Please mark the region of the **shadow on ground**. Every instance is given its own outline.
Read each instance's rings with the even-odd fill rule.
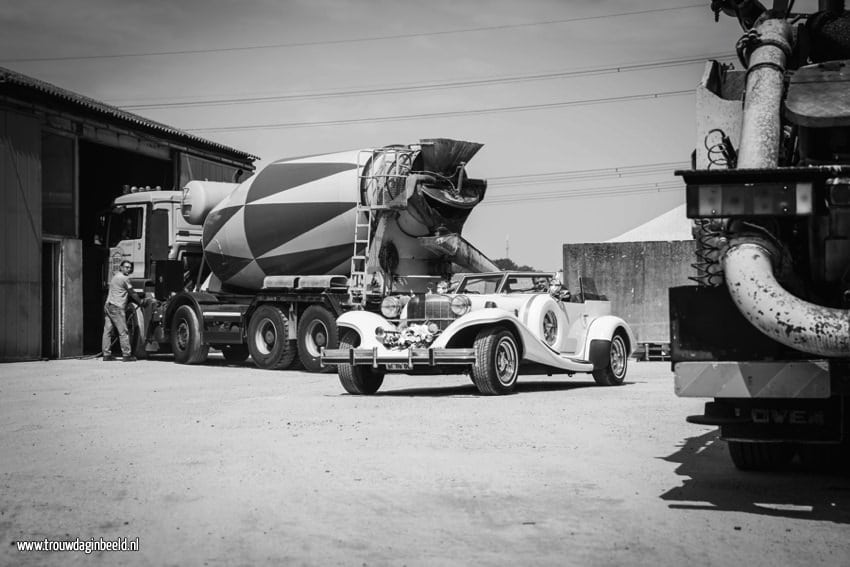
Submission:
[[[684,478],[682,485],[671,489],[661,495],[661,499],[669,502],[670,509],[734,511],[758,515],[850,524],[850,475],[838,470],[821,473],[807,472],[796,462],[779,472],[744,472],[735,468],[728,454],[726,443],[720,439],[717,431],[698,436],[686,439],[678,451],[662,459],[679,464],[675,472]]]
[[[389,390],[376,392],[375,396],[428,396],[433,397],[456,396],[483,397],[475,386],[471,383],[450,386],[432,387],[427,386]],[[594,382],[539,381],[524,381],[520,380],[517,384],[514,391],[511,395],[520,395],[526,393],[543,392],[566,391],[590,387],[598,387]],[[427,376],[423,377],[410,377],[411,380],[427,380]]]

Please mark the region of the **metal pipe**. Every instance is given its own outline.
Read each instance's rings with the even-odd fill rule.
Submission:
[[[767,18],[755,28],[758,45],[751,52],[749,56],[743,115],[743,120],[738,163],[738,168],[768,168],[777,166],[781,132],[780,117],[786,59],[786,53],[790,53],[791,26],[783,19],[777,18]]]
[[[745,318],[768,337],[794,349],[824,357],[850,357],[850,310],[825,307],[808,302],[791,294],[783,288],[774,277],[772,255],[765,246],[752,242],[740,242],[732,245],[723,256],[723,266],[728,290],[733,301]]]

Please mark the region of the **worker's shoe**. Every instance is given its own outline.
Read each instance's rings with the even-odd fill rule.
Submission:
[[[102,360],[105,361],[115,361],[116,359],[113,355],[109,354],[111,355],[103,355]]]
[[[137,358],[134,356],[123,356],[122,359],[123,362],[133,362],[137,361]]]

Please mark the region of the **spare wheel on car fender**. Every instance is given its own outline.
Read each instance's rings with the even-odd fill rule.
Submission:
[[[564,340],[568,330],[568,321],[566,315],[554,299],[547,295],[540,295],[532,300],[527,312],[526,325],[532,333],[553,349],[560,352],[563,348]]]

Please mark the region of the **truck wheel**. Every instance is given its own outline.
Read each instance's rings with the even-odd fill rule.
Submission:
[[[790,462],[794,455],[794,449],[792,445],[784,443],[748,442],[728,441],[729,452],[732,460],[736,467],[741,470],[762,471],[778,469]]]
[[[146,328],[144,311],[142,307],[137,307],[128,319],[128,332],[130,341],[131,351],[135,357],[141,359],[147,357],[146,344],[146,336],[144,331]]]
[[[226,361],[232,363],[239,363],[243,362],[248,358],[249,354],[247,345],[241,344],[225,344],[220,347],[223,356]]]
[[[519,362],[519,355],[515,337],[510,331],[502,329],[484,329],[478,333],[474,343],[475,355],[475,361],[472,366],[472,379],[481,394],[488,395],[498,395],[510,393],[515,387],[518,374]]]
[[[182,305],[176,310],[171,323],[171,343],[175,361],[181,364],[197,364],[206,361],[209,349],[209,345],[202,344],[201,340],[199,320],[195,311],[188,305]]]
[[[628,350],[626,346],[626,341],[621,331],[616,331],[611,339],[609,349],[606,366],[599,368],[595,368],[592,373],[594,379],[598,385],[605,386],[615,386],[622,385],[626,376],[628,359]]]
[[[320,360],[321,348],[334,349],[339,345],[338,329],[335,318],[329,310],[319,305],[311,305],[305,310],[300,318],[298,326],[298,354],[306,372],[319,372],[325,370],[332,371],[333,367],[323,367]]]
[[[339,379],[343,387],[348,393],[358,395],[370,395],[376,393],[382,384],[385,373],[382,369],[375,369],[369,366],[352,365],[348,364],[338,364],[337,369]],[[338,348],[343,349],[354,348],[359,345],[359,338],[355,332],[347,331],[339,341]]]
[[[283,369],[288,367],[292,362],[296,354],[293,341],[287,338],[288,334],[287,329],[288,322],[282,311],[276,306],[267,304],[259,307],[250,318],[248,329],[248,350],[256,366],[262,369]]]

